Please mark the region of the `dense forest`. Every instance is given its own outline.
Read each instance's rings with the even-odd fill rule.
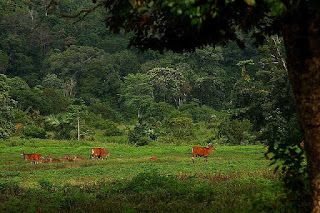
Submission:
[[[12,135],[28,138],[52,138],[61,139],[84,138],[95,141],[95,130],[102,129],[105,136],[123,135],[127,134],[128,142],[137,145],[145,145],[151,142],[184,143],[195,141],[200,144],[215,143],[236,145],[261,143],[265,144],[276,143],[284,143],[288,140],[301,141],[298,121],[296,117],[293,93],[288,78],[282,39],[276,36],[268,38],[263,46],[255,47],[249,37],[238,32],[246,44],[246,49],[240,49],[234,41],[221,46],[205,46],[193,52],[175,53],[168,51],[161,53],[151,50],[142,52],[132,47],[128,48],[128,35],[122,32],[116,35],[111,33],[103,23],[106,17],[103,8],[98,9],[77,23],[75,19],[63,18],[64,14],[73,15],[90,4],[91,0],[63,1],[52,12],[48,7],[49,1],[3,0],[0,4],[0,50],[1,96],[0,137],[5,139]],[[197,138],[193,131],[200,126],[212,131],[207,137]]]

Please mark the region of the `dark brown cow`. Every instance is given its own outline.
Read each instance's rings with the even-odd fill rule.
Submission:
[[[207,163],[207,158],[212,150],[216,150],[215,149],[214,147],[210,145],[209,148],[203,147],[198,147],[196,146],[192,148],[192,160],[194,164],[194,158],[200,156],[200,157],[204,157],[204,158]]]
[[[24,158],[27,163],[28,159],[30,162],[30,163],[34,163],[37,164],[42,162],[41,160],[41,156],[43,155],[35,153],[31,154],[25,154],[23,150],[21,153],[21,154]]]
[[[91,159],[95,158],[97,155],[98,159],[102,159],[103,161],[105,155],[106,159],[109,157],[109,149],[106,153],[105,148],[92,148],[91,151]]]

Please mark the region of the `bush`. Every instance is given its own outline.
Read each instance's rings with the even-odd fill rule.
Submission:
[[[123,131],[120,130],[116,124],[117,123],[115,123],[111,121],[105,121],[104,124],[104,136],[119,136],[123,135]]]
[[[212,109],[206,106],[203,106],[201,107],[193,103],[189,104],[185,104],[180,107],[180,111],[184,114],[189,115],[193,120],[193,122],[199,122],[204,121],[209,122],[214,115],[215,115],[215,111]]]
[[[168,120],[164,125],[164,130],[166,134],[173,136],[177,138],[183,138],[189,136],[194,136],[194,128],[193,130],[194,125],[191,118],[183,117],[178,117]]]
[[[46,131],[42,128],[35,125],[29,125],[22,127],[22,134],[27,138],[46,138]]]
[[[148,107],[144,116],[147,120],[156,122],[158,121],[162,121],[167,118],[169,117],[169,115],[176,109],[171,105],[170,104],[163,102],[159,102],[161,103],[152,103],[150,107]]]
[[[147,145],[153,139],[155,140],[157,136],[153,130],[145,123],[139,123],[135,125],[133,129],[129,131],[128,135],[128,139],[129,143],[134,144],[138,146]]]
[[[20,123],[22,124],[31,123],[31,119],[27,116],[27,113],[19,109],[15,109],[13,110],[14,116],[13,123],[15,124]]]
[[[135,145],[138,146],[142,146],[147,145],[151,142],[153,142],[151,141],[153,140],[148,137],[140,137],[136,143]]]
[[[252,128],[252,126],[249,120],[242,120],[244,121],[236,120],[228,120],[223,122],[218,126],[218,131],[220,139],[221,138],[225,137],[226,139],[226,143],[231,145],[235,145],[254,144],[255,142],[255,136],[251,135],[250,132]]]

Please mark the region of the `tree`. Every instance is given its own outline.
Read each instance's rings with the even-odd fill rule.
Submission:
[[[58,75],[53,74],[49,74],[47,75],[46,75],[42,82],[42,86],[46,88],[48,88],[61,89],[63,84],[63,80],[60,79],[56,76]]]
[[[9,60],[8,56],[5,52],[4,54],[0,49],[0,72],[1,74],[5,74],[8,66]]]
[[[186,99],[187,95],[190,91],[189,85],[183,74],[181,70],[175,70],[171,68],[153,68],[152,70],[148,71],[148,75],[150,79],[150,82],[153,87],[153,93],[156,101],[162,101],[166,102],[171,103],[179,107],[184,99]]]
[[[74,120],[76,120],[77,134],[77,139],[80,140],[80,136],[84,134],[81,134],[81,125],[84,126],[85,122],[85,118],[88,114],[87,107],[81,99],[74,101],[73,105],[70,105],[68,110],[69,112],[69,113]],[[80,120],[81,119],[83,120]]]
[[[288,72],[292,83],[300,117],[300,121],[304,137],[310,183],[312,194],[312,212],[320,212],[320,90],[320,29],[320,4],[318,0],[303,0],[299,1],[283,0],[242,0],[194,1],[167,0],[163,1],[117,1],[93,0],[95,7],[104,6],[107,10],[108,15],[106,19],[107,26],[114,32],[119,32],[123,28],[134,33],[129,43],[142,49],[156,49],[160,50],[169,49],[176,51],[193,50],[197,47],[209,44],[225,43],[229,40],[236,41],[240,47],[243,43],[237,34],[237,28],[246,32],[254,30],[251,36],[256,40],[256,44],[262,44],[266,35],[279,34],[284,37],[288,67]],[[86,15],[86,10],[79,13],[80,18]]]
[[[125,77],[125,81],[124,84],[125,86],[123,90],[123,96],[128,107],[132,108],[137,114],[139,120],[142,111],[143,113],[148,105],[149,106],[152,101],[153,101],[152,96],[152,87],[150,83],[149,82],[149,76],[145,74],[141,74],[140,73],[133,75],[134,74],[129,74],[129,75]]]
[[[248,60],[242,61],[240,61],[236,64],[240,67],[241,67],[241,76],[243,80],[249,80],[249,77],[246,73],[246,67],[244,66],[249,65],[253,65],[254,63],[252,59]]]
[[[12,126],[13,128],[12,121],[14,118],[14,114],[13,109],[14,101],[10,98],[9,93],[9,85],[8,85],[6,76],[2,74],[0,74],[0,139],[7,139],[9,136],[11,132]]]

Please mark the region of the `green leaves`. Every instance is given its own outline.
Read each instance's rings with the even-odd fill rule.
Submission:
[[[0,139],[7,139],[10,135],[13,128],[12,119],[13,121],[14,116],[13,107],[15,102],[11,98],[9,95],[9,90],[10,88],[7,82],[7,79],[5,75],[0,74]]]

